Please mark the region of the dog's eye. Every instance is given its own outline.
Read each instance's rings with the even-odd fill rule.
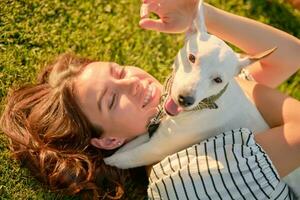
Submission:
[[[189,61],[193,63],[195,63],[196,59],[196,58],[193,54],[189,54]]]
[[[219,77],[218,77],[214,79],[213,78],[214,82],[218,83],[222,83],[222,79]]]

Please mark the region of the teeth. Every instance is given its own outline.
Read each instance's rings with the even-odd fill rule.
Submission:
[[[143,107],[147,105],[148,104],[150,99],[152,95],[153,87],[151,84],[149,87],[148,85],[147,92],[147,93],[144,99],[143,106]]]

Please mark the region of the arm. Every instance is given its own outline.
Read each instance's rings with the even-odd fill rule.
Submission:
[[[252,65],[249,69],[252,75],[257,82],[271,87],[276,87],[294,73],[300,68],[300,58],[299,54],[300,50],[300,40],[284,32],[272,27],[250,19],[232,14],[213,7],[207,4],[206,3],[204,8],[206,24],[209,32],[237,46],[249,54],[254,54],[277,46],[277,50],[271,55],[261,61],[261,65],[259,64]],[[143,7],[148,9],[143,13],[142,11],[140,25],[142,28],[164,32],[173,33],[179,33],[187,30],[191,24],[196,12],[198,0],[143,0]],[[156,13],[161,18],[158,20],[154,20],[147,18],[150,12]]]
[[[262,85],[247,81],[241,80],[240,83],[243,88],[254,101],[257,107],[271,128],[263,133],[255,135],[255,139],[263,148],[268,154],[279,173],[282,178],[293,170],[300,166],[300,160],[298,158],[300,154],[300,119],[299,115],[300,111],[300,102],[275,90]]]
[[[205,3],[205,11],[206,23],[209,31],[213,34],[237,46],[249,54],[255,54],[256,52],[260,52],[270,48],[277,47],[277,50],[271,55],[261,61],[261,65],[253,65],[249,70],[256,81],[270,87],[276,87],[299,69],[300,65],[300,59],[299,55],[300,49],[300,40],[282,31],[254,20],[232,14],[213,7]]]

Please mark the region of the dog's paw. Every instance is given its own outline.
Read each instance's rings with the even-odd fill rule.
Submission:
[[[125,160],[123,156],[119,156],[117,153],[117,155],[113,155],[109,157],[105,158],[104,157],[104,162],[108,165],[116,167],[120,169],[127,169],[131,167],[129,166],[128,165],[128,161],[126,158]]]

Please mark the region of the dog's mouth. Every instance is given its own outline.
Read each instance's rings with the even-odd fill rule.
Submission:
[[[171,116],[175,116],[179,114],[182,110],[182,108],[176,104],[174,100],[170,97],[167,99],[166,100],[164,104],[164,108],[167,114]]]
[[[172,73],[167,79],[164,85],[164,91],[168,92],[167,93],[166,98],[167,99],[163,100],[163,108],[167,114],[171,116],[175,116],[179,114],[183,109],[175,103],[175,102],[171,97],[171,90],[175,74],[175,71],[172,72]]]

